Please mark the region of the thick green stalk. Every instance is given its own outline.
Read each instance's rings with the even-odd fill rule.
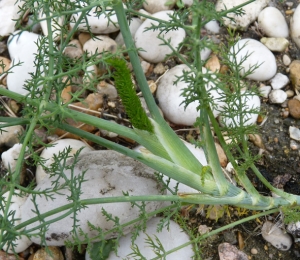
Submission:
[[[175,147],[175,150],[167,150],[167,151],[172,159],[175,158],[174,152],[183,154],[182,161],[185,161],[184,164],[188,164],[192,166],[198,165],[199,169],[194,172],[201,172],[201,166],[199,162],[188,149],[169,126],[161,115],[156,104],[149,87],[140,63],[137,51],[131,35],[123,6],[122,1],[118,0],[115,0],[113,7],[116,13],[120,27],[121,32],[124,39],[125,44],[128,50],[129,57],[132,64],[137,81],[142,92],[152,117],[156,123],[160,126],[160,128],[164,134],[168,139],[172,140],[172,146]],[[164,148],[167,149],[167,147]]]
[[[230,185],[228,181],[225,177],[221,168],[213,137],[210,128],[207,112],[210,108],[208,102],[205,102],[208,104],[202,104],[202,108],[200,111],[200,119],[202,128],[201,131],[201,135],[202,139],[205,143],[204,149],[207,157],[208,163],[211,168],[211,170],[221,195],[225,195],[228,191]],[[195,28],[193,32],[194,46],[194,65],[196,69],[195,76],[195,82],[199,96],[201,96],[201,103],[203,103],[207,100],[210,100],[207,92],[206,87],[207,82],[202,78],[203,76],[202,71],[203,63],[200,56],[201,49],[200,42],[200,36],[202,22],[202,18],[196,11],[193,15],[193,27]]]
[[[236,170],[238,166],[232,154],[229,149],[228,145],[226,143],[222,134],[220,130],[219,125],[214,116],[212,112],[213,111],[208,111],[210,122],[211,122],[215,132],[221,145],[225,152],[225,153],[229,160],[232,164]],[[243,186],[247,191],[247,192],[253,196],[253,203],[255,204],[258,198],[261,196],[255,188],[249,179],[245,174],[241,174],[237,173],[237,178],[238,176],[239,180]]]

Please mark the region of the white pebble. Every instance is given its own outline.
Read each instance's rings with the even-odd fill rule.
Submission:
[[[290,126],[289,129],[290,138],[296,140],[296,141],[300,141],[300,129],[296,128],[298,127]]]
[[[171,220],[169,224],[169,228],[164,227],[161,232],[157,232],[157,228],[162,218],[157,217],[152,219],[147,222],[145,232],[140,232],[138,237],[133,243],[138,246],[140,253],[147,259],[152,259],[157,256],[154,251],[149,245],[147,241],[150,237],[154,242],[158,238],[164,249],[164,251],[168,251],[190,241],[189,237],[180,226],[175,222]],[[114,251],[109,254],[108,260],[127,259],[134,259],[128,255],[132,253],[132,236],[133,235],[129,234],[119,240],[118,252],[117,256]],[[173,260],[192,259],[194,255],[193,248],[191,244],[168,255],[163,259],[169,260]]]
[[[233,61],[235,55],[238,64],[242,62],[241,67],[243,68],[240,73],[243,75],[250,69],[254,66],[259,66],[253,73],[247,76],[247,78],[258,81],[263,81],[268,80],[274,76],[277,70],[277,66],[275,57],[271,51],[268,48],[258,41],[251,39],[243,39],[237,42],[230,50],[230,60]]]
[[[277,89],[281,89],[285,87],[289,82],[289,78],[285,75],[281,73],[277,73],[271,80],[271,85],[274,90]]]
[[[50,167],[50,166],[54,161],[54,155],[58,156],[57,155],[70,146],[71,150],[70,155],[74,155],[79,149],[83,148],[81,152],[82,153],[84,153],[92,150],[83,142],[78,140],[72,139],[62,139],[53,143],[52,146],[44,149],[40,156],[44,161],[45,159],[44,166],[46,167]],[[47,174],[41,165],[38,165],[36,169],[36,180],[37,184],[40,184],[45,178],[49,177],[49,174]]]
[[[255,1],[243,7],[244,12],[245,13],[241,15],[237,15],[233,13],[226,14],[229,17],[234,19],[224,18],[224,24],[229,27],[233,28],[237,28],[242,30],[246,30],[250,24],[256,20],[260,12],[269,2],[269,0],[255,0]],[[216,4],[216,10],[218,11],[225,10],[225,8],[228,10],[232,8],[245,2],[246,1],[240,0],[218,0]]]
[[[247,91],[242,95],[241,100],[241,102],[245,111],[254,109],[258,111],[259,111],[261,105],[259,96],[255,95],[247,95]],[[227,115],[223,115],[221,111],[219,118],[221,125],[229,127],[234,127],[239,126],[240,120],[241,120],[239,115],[233,117],[233,118]],[[253,113],[245,112],[247,113],[243,113],[243,124],[244,126],[248,125],[252,125],[255,124],[258,116],[258,113]]]
[[[200,113],[197,109],[199,102],[195,101],[191,103],[184,109],[184,104],[181,104],[185,99],[181,94],[183,90],[188,87],[187,83],[182,81],[178,82],[176,86],[174,83],[178,77],[182,76],[184,71],[189,71],[188,66],[184,65],[177,65],[170,70],[166,73],[164,75],[159,82],[157,91],[156,96],[159,102],[159,105],[162,110],[165,117],[169,120],[176,124],[183,125],[192,125],[196,122],[196,118],[199,117]],[[220,98],[222,91],[220,90],[210,90],[216,86],[213,83],[209,82],[206,86],[210,91],[211,96],[216,99]],[[220,108],[223,104],[219,102],[217,108],[213,110],[215,117],[220,113]],[[207,70],[203,67],[204,74]]]
[[[271,86],[262,86],[258,88],[259,91],[262,97],[263,96],[264,98],[268,98],[268,97],[271,91]]]
[[[258,24],[260,28],[267,36],[272,37],[282,37],[286,38],[289,36],[289,32],[287,23],[284,17],[280,11],[277,8],[273,7],[268,7],[263,10],[260,13],[258,17]]]
[[[22,148],[22,144],[18,143],[13,146],[13,147],[2,153],[1,157],[2,159],[3,166],[8,170],[8,168],[11,172],[15,171],[15,169],[18,157],[19,157],[20,152]]]
[[[282,59],[285,66],[289,66],[291,62],[291,60],[289,56],[285,54],[283,55],[283,59]]]
[[[263,225],[261,232],[264,239],[275,247],[280,250],[285,251],[289,250],[293,242],[291,236],[283,231],[283,230],[276,225],[269,221],[266,221]]]
[[[97,53],[99,53],[99,55],[103,52],[109,52],[113,53],[116,51],[117,47],[117,45],[115,41],[109,37],[107,36],[97,36],[96,38],[92,38],[90,39],[84,44],[83,49],[86,53],[87,52],[88,57],[89,57]]]
[[[17,1],[19,2],[12,0],[1,0],[0,3],[0,15],[1,19],[0,34],[1,37],[9,35],[15,31],[16,20],[20,18],[21,12],[22,14],[21,9],[25,1]]]
[[[185,39],[185,32],[181,27],[177,30],[172,30],[165,33],[160,34],[160,30],[151,30],[145,31],[145,29],[153,25],[158,25],[158,22],[148,19],[146,19],[144,23],[137,30],[135,35],[135,39],[136,47],[142,49],[142,51],[139,51],[139,55],[148,62],[157,63],[161,62],[165,59],[167,55],[172,53],[172,49],[165,45],[161,45],[164,43],[161,39],[158,39],[159,35],[166,40],[166,41],[170,39],[170,43],[172,47],[176,50],[181,42]],[[170,20],[169,14],[173,14],[173,11],[162,11],[157,13],[153,14],[153,17],[163,20],[168,21]]]
[[[299,4],[296,9],[292,18],[291,17],[290,26],[291,32],[291,36],[294,42],[295,42],[299,49],[300,49],[300,4]]]
[[[283,90],[279,89],[275,90],[272,90],[270,94],[269,95],[269,101],[272,103],[277,104],[281,104],[287,99],[287,95]]]
[[[11,66],[16,65],[11,69],[11,73],[7,74],[7,86],[9,90],[16,92],[22,95],[26,95],[30,92],[24,88],[24,86],[26,81],[31,79],[30,73],[35,73],[36,69],[35,64],[35,58],[37,53],[39,53],[37,43],[41,36],[37,34],[25,31],[22,32],[18,31],[9,37],[8,42],[8,49],[10,56],[12,60]],[[17,65],[20,61],[23,64]]]
[[[163,0],[148,0],[143,3],[143,5],[144,9],[148,12],[152,14],[162,11],[169,10],[173,8],[175,3],[175,1]]]
[[[37,185],[34,191],[53,190],[53,181],[57,180],[56,184],[60,187],[68,180],[77,180],[76,186],[84,171],[84,182],[80,183],[80,200],[124,196],[124,192],[128,192],[130,196],[162,195],[166,193],[162,191],[163,186],[159,183],[155,177],[153,169],[133,159],[111,150],[101,150],[86,153],[80,155],[73,171],[68,169],[64,171],[65,177],[58,179],[56,175],[48,179]],[[84,237],[79,235],[78,239],[94,238],[100,234],[91,227],[90,224],[106,231],[110,230],[115,227],[115,222],[107,220],[106,216],[102,212],[103,209],[114,217],[118,217],[119,224],[122,225],[139,217],[140,213],[139,207],[132,207],[130,203],[121,203],[110,203],[89,205],[76,212],[76,223],[85,235]],[[66,240],[71,241],[74,234],[71,233],[74,221],[72,214],[58,220],[56,219],[67,211],[62,211],[46,219],[51,223],[47,227],[45,238],[48,246],[63,246]],[[70,188],[65,188],[56,193],[52,193],[53,199],[45,198],[45,196],[36,196],[35,202],[38,206],[40,214],[56,209],[69,203],[71,194]],[[21,218],[22,223],[36,216],[36,208],[31,194],[21,208],[22,214]],[[162,206],[162,202],[158,201],[150,201],[145,203],[144,213],[147,214],[156,210]],[[38,236],[31,236],[32,242],[40,244],[43,240]],[[125,235],[132,230],[133,225],[123,227],[122,231]],[[119,231],[108,233],[105,237],[107,239],[118,236]],[[28,229],[35,228],[40,225],[39,220],[25,227]],[[68,164],[72,164],[72,159]]]
[[[220,27],[217,21],[215,20],[211,20],[213,21],[209,21],[206,25],[205,23],[204,28],[209,32],[207,33],[218,34],[220,31]]]
[[[8,218],[11,222],[12,225],[16,226],[22,223],[21,222],[22,211],[20,208],[25,202],[27,198],[23,194],[23,197],[16,195],[20,193],[19,190],[15,190],[15,194],[13,196],[12,194],[11,203],[9,206],[9,212],[14,212],[14,221],[12,221],[12,215],[8,216]],[[19,237],[14,241],[15,245],[13,248],[14,250],[13,252],[12,247],[5,244],[2,249],[6,251],[6,249],[8,253],[19,253],[23,251],[29,247],[32,243],[25,235],[23,235]],[[9,192],[5,192],[1,199],[7,200],[8,196],[9,196]],[[3,215],[3,212],[0,208],[0,215]]]
[[[88,31],[88,28],[92,33],[97,34],[107,34],[118,31],[119,27],[117,18],[116,14],[112,13],[109,11],[105,12],[101,12],[100,15],[96,13],[97,9],[99,12],[99,7],[94,7],[86,14],[85,19],[87,19],[87,24],[84,19],[80,22],[77,28],[81,31]],[[77,21],[81,15],[81,11],[73,14],[70,20],[70,26],[72,30]],[[82,1],[80,1],[80,2],[83,8],[86,4]]]

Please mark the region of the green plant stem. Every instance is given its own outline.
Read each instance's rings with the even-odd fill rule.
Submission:
[[[132,64],[137,81],[142,92],[146,102],[151,115],[154,120],[160,127],[164,136],[171,140],[172,140],[172,145],[176,147],[177,151],[167,151],[172,159],[177,157],[173,153],[180,151],[184,156],[183,160],[192,165],[199,165],[199,161],[195,158],[189,150],[178,137],[174,131],[169,126],[161,115],[156,104],[149,87],[147,81],[140,63],[139,57],[131,35],[123,6],[122,1],[118,0],[115,0],[113,7],[116,13],[124,41],[127,48],[129,57]]]
[[[126,17],[125,12],[122,1],[118,0],[115,0],[113,6],[117,16],[118,22],[126,47],[128,50],[128,54],[130,58],[137,81],[142,92],[146,102],[149,110],[154,120],[159,120],[159,121],[163,120],[163,119],[158,109],[149,87],[142,68],[140,64],[140,60],[138,56],[134,42],[132,38]]]
[[[200,119],[202,127],[201,131],[202,139],[205,143],[205,147],[204,147],[209,165],[210,167],[221,196],[227,193],[230,185],[228,181],[223,173],[218,157],[213,137],[211,131],[207,113],[210,109],[208,101],[207,104],[202,104],[202,108],[200,110]],[[201,102],[205,100],[209,100],[208,94],[206,88],[206,84],[207,84],[203,78],[202,69],[203,63],[200,56],[201,49],[200,44],[200,37],[202,18],[196,11],[193,15],[193,25],[195,28],[194,33],[194,38],[195,42],[194,47],[194,64],[196,69],[195,74],[195,84],[198,84],[198,95],[202,97]]]
[[[233,156],[228,147],[220,130],[219,125],[214,116],[211,110],[207,113],[209,114],[210,121],[221,145],[225,152],[225,153],[229,160],[232,164],[234,168],[235,169],[239,168]],[[248,193],[252,195],[254,199],[253,203],[255,204],[260,195],[251,182],[246,175],[237,173],[237,176],[239,180]]]

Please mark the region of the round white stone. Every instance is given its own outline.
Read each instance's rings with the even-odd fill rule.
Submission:
[[[72,148],[71,149],[70,155],[74,155],[79,149],[83,148],[81,152],[82,153],[84,153],[92,150],[91,148],[87,146],[84,142],[78,140],[72,139],[62,139],[55,142],[54,142],[52,147],[45,148],[41,154],[40,157],[45,160],[44,165],[44,166],[49,167],[54,161],[54,155],[57,155],[68,147]],[[48,175],[41,166],[42,165],[38,165],[36,169],[36,180],[37,184],[41,183],[43,179],[47,178]]]
[[[1,157],[2,159],[3,166],[8,170],[8,168],[11,172],[15,171],[17,160],[19,156],[20,152],[22,148],[22,144],[18,143],[13,146],[13,147],[2,153]]]
[[[284,54],[282,60],[285,66],[289,66],[291,62],[291,59],[288,55]]]
[[[144,9],[148,12],[152,14],[162,11],[169,10],[173,8],[175,3],[175,1],[163,0],[148,0],[143,3],[143,5]]]
[[[287,98],[287,93],[284,91],[280,89],[276,89],[278,90],[272,90],[270,94],[269,95],[269,99],[271,103],[278,104],[282,104]]]
[[[255,95],[247,95],[246,91],[242,96],[241,98],[242,106],[245,110],[243,114],[243,124],[244,126],[248,125],[252,125],[255,124],[258,116],[258,113],[250,113],[245,111],[247,111],[255,109],[255,110],[259,111],[260,109],[261,104],[259,96]],[[226,115],[226,116],[222,115],[222,113],[221,113],[219,118],[221,125],[224,125],[228,127],[238,127],[240,123],[240,119],[241,121],[240,115],[237,115],[232,118]]]
[[[21,224],[21,218],[22,212],[20,208],[25,202],[27,198],[28,197],[21,197],[17,195],[12,195],[11,202],[9,206],[9,212],[14,212],[14,219],[16,219],[12,224],[15,226]],[[23,251],[29,247],[32,243],[27,237],[23,235],[19,237],[13,242],[16,244],[12,250],[12,247],[5,245],[2,249],[6,251],[6,249],[8,253],[15,253],[13,252],[19,253]],[[2,198],[7,201],[10,192],[6,192],[3,196]],[[12,215],[7,218],[12,222]],[[4,212],[0,209],[0,215],[3,215]],[[15,190],[15,193],[19,194],[19,190]]]
[[[220,31],[220,27],[217,21],[215,20],[213,20],[204,25],[204,27],[208,32],[209,33],[218,34]]]
[[[289,36],[289,32],[287,23],[284,17],[280,11],[277,8],[273,7],[266,7],[266,8],[262,10],[259,14],[258,19],[258,23],[259,27],[267,36],[272,37],[282,37],[286,38]]]
[[[242,62],[241,66],[243,68],[240,73],[243,75],[248,71],[255,66],[259,66],[253,73],[247,76],[247,78],[258,81],[263,81],[271,79],[275,74],[277,70],[277,66],[275,57],[271,51],[268,48],[258,41],[252,39],[243,39],[238,41],[230,50],[230,60],[233,61],[233,56],[236,55],[236,60],[238,64]]]
[[[161,232],[157,232],[158,225],[163,218],[155,217],[147,222],[145,232],[140,232],[138,237],[134,242],[138,247],[142,255],[147,259],[152,259],[157,256],[154,251],[147,242],[149,236],[154,242],[158,238],[166,252],[190,241],[189,237],[179,225],[175,222],[171,220],[169,224],[169,228],[164,227]],[[118,252],[117,256],[114,251],[109,254],[108,260],[127,259],[133,259],[128,255],[132,253],[131,247],[132,243],[131,239],[133,235],[129,234],[119,240]],[[192,245],[191,244],[166,256],[166,260],[173,260],[192,259],[194,254]],[[88,257],[87,259],[92,259]]]
[[[267,221],[263,224],[263,226],[261,232],[262,236],[266,241],[270,243],[275,247],[280,250],[285,251],[289,250],[293,242],[291,236],[288,234],[275,224],[271,222]]]
[[[65,178],[69,180],[76,178],[77,180],[84,173],[84,182],[81,183],[80,190],[80,200],[88,199],[120,197],[124,197],[124,192],[128,192],[130,196],[140,196],[163,195],[166,193],[162,191],[163,186],[158,182],[154,174],[154,170],[135,160],[114,151],[108,150],[102,150],[85,153],[80,155],[73,171],[65,168],[64,173],[65,177],[57,180],[58,187],[66,182]],[[141,213],[139,207],[132,207],[130,203],[120,203],[102,203],[90,205],[76,212],[76,223],[87,237],[91,239],[99,235],[98,231],[90,228],[89,223],[100,228],[105,232],[114,228],[116,224],[108,219],[102,212],[103,209],[114,217],[118,217],[120,226],[139,217]],[[73,218],[73,214],[69,214],[68,216],[51,223],[47,228],[45,236],[48,246],[63,246],[66,240],[72,241]],[[71,192],[70,187],[59,190],[59,192],[53,194],[53,200],[46,199],[45,196],[36,196],[35,202],[38,206],[40,214],[53,210],[70,203]],[[32,195],[31,194],[21,208],[22,213],[21,220],[23,222],[36,216]],[[54,175],[53,178],[47,179],[38,185],[34,190],[38,191],[53,189],[53,181],[58,178]],[[158,201],[149,201],[145,203],[145,213],[149,213],[156,210],[162,206],[162,202]],[[50,216],[45,220],[52,220],[68,212],[69,210],[59,212],[55,215]],[[106,239],[112,238],[118,236],[120,232],[116,231],[110,233],[105,236]],[[125,235],[133,229],[133,225],[123,227],[122,231]],[[38,235],[30,238],[34,243],[41,244],[41,239]],[[41,222],[37,221],[25,227],[29,229],[39,226]],[[84,236],[79,235],[79,239],[85,239]],[[72,160],[66,163],[69,165],[74,161]]]
[[[148,19],[146,19],[142,25],[137,29],[135,36],[135,41],[136,47],[143,49],[138,53],[142,58],[149,62],[156,63],[162,62],[166,57],[167,55],[172,53],[172,50],[166,45],[161,45],[165,42],[158,38],[160,31],[158,30],[152,30],[144,31],[149,27],[153,25],[158,25],[158,22]],[[170,43],[172,47],[176,50],[181,42],[184,40],[186,33],[181,27],[177,30],[172,30],[165,33],[160,34],[160,37],[164,38],[167,42],[170,38]],[[173,13],[173,11],[163,11],[153,14],[153,17],[157,18],[162,20],[169,21],[170,19],[169,15]]]
[[[86,52],[87,52],[88,57],[89,57],[97,53],[101,54],[101,53],[106,51],[109,52],[113,53],[115,52],[117,48],[117,44],[114,40],[107,36],[97,36],[96,38],[92,38],[87,41],[83,46],[83,50]]]
[[[296,9],[292,18],[291,17],[290,26],[291,32],[291,36],[294,42],[295,42],[299,49],[300,49],[300,4],[299,4]]]
[[[86,14],[85,18],[86,18],[88,22],[87,24],[84,19],[78,26],[78,30],[83,31],[90,31],[95,34],[107,34],[118,31],[119,27],[117,18],[116,14],[113,14],[109,11],[102,13],[102,11],[100,15],[97,15],[97,11],[96,13],[98,7],[94,7]],[[72,30],[80,17],[82,12],[78,12],[73,14],[70,20],[70,26]],[[86,5],[82,2],[82,6]]]
[[[0,15],[1,19],[0,34],[1,37],[9,35],[15,31],[15,26],[17,21],[22,13],[20,9],[24,5],[25,1],[19,1],[5,0],[1,0],[0,3]]]
[[[190,85],[185,82],[181,81],[177,83],[177,85],[174,84],[178,77],[182,76],[184,71],[189,71],[189,68],[185,65],[177,65],[167,72],[159,81],[156,96],[159,102],[159,105],[165,117],[172,122],[176,124],[183,125],[192,125],[196,122],[196,118],[200,116],[200,112],[196,110],[200,103],[197,100],[191,103],[185,108],[182,102],[186,99],[181,95],[183,90]],[[209,91],[211,96],[215,99],[221,98],[222,90],[211,89],[216,87],[213,83],[209,82],[206,87]],[[215,118],[220,112],[223,103],[216,101],[220,103],[217,103],[217,108],[213,110]],[[204,74],[207,70],[203,67]]]
[[[22,95],[25,95],[29,93],[24,87],[25,81],[30,80],[32,76],[28,73],[33,73],[37,70],[34,63],[36,55],[39,51],[38,50],[37,42],[41,36],[37,34],[25,31],[22,32],[18,31],[9,37],[8,42],[8,49],[10,56],[12,60],[11,65],[11,73],[8,73],[7,78],[7,86],[9,90],[13,91]],[[17,65],[20,61],[22,64]],[[17,66],[12,67],[13,65]]]

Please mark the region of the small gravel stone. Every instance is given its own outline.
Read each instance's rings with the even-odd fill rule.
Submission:
[[[258,88],[259,91],[262,97],[263,96],[264,98],[268,98],[268,97],[272,89],[271,86],[262,86]]]
[[[290,98],[294,96],[295,94],[293,90],[289,89],[290,90],[285,91],[287,95],[288,98]]]
[[[295,242],[298,242],[300,237],[300,221],[293,223],[289,223],[287,226],[287,232],[293,235],[297,241]]]
[[[276,38],[272,37],[270,38],[264,37],[260,40],[269,50],[277,52],[282,52],[286,50],[286,49],[289,45],[289,41],[286,39],[282,37],[280,38]]]
[[[269,93],[269,98],[270,102],[276,104],[280,104],[284,102],[287,98],[287,94],[282,90],[278,89],[279,90],[272,90],[270,94]]]
[[[211,228],[210,228],[206,225],[199,225],[198,230],[199,234],[202,235],[203,235],[210,232]]]
[[[300,90],[300,60],[294,60],[290,65],[289,67],[290,71],[290,79],[295,90]]]
[[[291,140],[290,143],[290,148],[293,150],[298,150],[299,148],[299,146],[297,142],[293,140]]]
[[[75,39],[73,40],[71,40],[66,48],[65,48],[63,53],[67,56],[72,59],[80,58],[83,54],[82,46],[81,45],[79,41],[80,40]]]
[[[298,119],[300,119],[300,101],[296,99],[292,99],[288,101],[288,104],[289,112],[293,118]]]
[[[14,126],[11,126],[3,128],[0,129],[2,130],[0,133],[0,147],[6,145],[4,146],[12,147],[16,144],[19,143],[19,138],[23,132],[23,130],[22,126],[18,125]]]
[[[259,27],[267,36],[272,37],[281,37],[286,38],[289,36],[289,32],[287,23],[284,17],[280,11],[277,8],[273,7],[267,7],[260,12],[258,18],[258,23]]]
[[[251,254],[255,255],[258,254],[258,250],[256,248],[252,248],[251,250]]]
[[[58,247],[49,246],[47,249],[48,249],[48,251],[44,248],[42,248],[35,252],[33,259],[34,260],[64,260],[63,254],[62,253]]]
[[[218,249],[220,260],[248,260],[248,256],[243,252],[239,250],[234,246],[228,243],[223,243],[218,246]]]
[[[289,78],[285,75],[281,73],[277,73],[274,77],[274,78],[271,79],[271,85],[274,90],[277,89],[281,89],[285,87],[289,82]]]
[[[289,66],[291,62],[291,60],[289,56],[285,54],[283,55],[283,59],[282,59],[285,66]]]
[[[289,128],[290,139],[291,138],[297,141],[300,141],[300,131],[297,127],[291,126]]]

